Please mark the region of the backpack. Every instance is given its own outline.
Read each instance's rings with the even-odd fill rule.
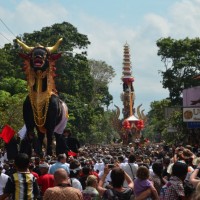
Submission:
[[[86,194],[82,193],[83,197],[84,200],[92,200],[92,197],[88,194]]]
[[[184,187],[185,196],[187,197],[192,195],[194,193],[195,189],[195,187],[187,180],[185,180],[183,185]]]
[[[103,196],[103,200],[132,200],[134,199],[133,190],[131,188],[127,188],[124,192],[119,192],[113,189],[107,189],[105,192]]]
[[[82,192],[83,198],[83,200],[100,200],[101,199],[100,196],[93,196],[89,194],[83,193]]]

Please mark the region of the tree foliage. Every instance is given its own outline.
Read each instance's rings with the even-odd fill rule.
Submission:
[[[6,77],[5,79],[4,77],[0,83],[0,90],[3,90],[8,92],[12,95],[20,93],[27,93],[27,86],[26,86],[27,84],[25,80],[20,79],[16,79],[13,77],[8,78]]]
[[[173,105],[182,105],[182,99],[181,95],[183,89],[199,85],[199,82],[192,78],[200,73],[200,39],[198,38],[192,39],[186,38],[182,40],[176,40],[169,37],[167,38],[162,38],[157,41],[157,45],[159,49],[158,54],[161,58],[164,64],[165,70],[161,70],[163,88],[167,88],[169,91],[169,97]]]
[[[150,110],[147,116],[148,119],[146,127],[144,131],[145,138],[146,137],[147,137],[157,142],[161,139],[163,132],[166,128],[165,110],[166,106],[167,107],[171,105],[171,104],[170,100],[166,99],[164,99],[160,101],[155,101],[150,104]]]
[[[182,115],[182,111],[181,110],[179,111],[174,111],[168,119],[166,119],[166,129],[163,131],[162,136],[165,141],[169,144],[175,144],[175,145],[186,142],[187,144],[188,140],[188,135],[186,127],[186,125],[183,121]],[[167,127],[171,127],[175,130],[172,132],[168,131]]]
[[[164,70],[160,71],[162,78],[162,82],[163,88],[167,88],[169,91],[169,98],[172,107],[177,106],[182,107],[182,90],[188,88],[200,85],[199,84],[199,80],[193,78],[198,75],[199,75],[200,71],[200,38],[196,38],[192,39],[187,38],[180,40],[176,40],[169,37],[167,38],[162,38],[157,40],[158,52],[158,56],[161,56],[161,60],[163,61],[164,65]],[[170,118],[165,120],[165,122],[162,128],[162,137],[169,143],[176,143],[182,141],[182,142],[187,141],[189,137],[188,130],[185,123],[182,120],[182,111],[177,111],[172,114]],[[174,132],[172,133],[168,132],[167,127],[174,127]],[[153,128],[150,125],[149,129]],[[156,122],[154,125],[156,126]]]
[[[166,114],[166,109],[171,108],[173,107],[170,100],[168,99],[162,99],[164,100],[156,101],[152,102],[150,106],[150,110],[147,116],[148,118],[147,124],[145,129],[144,132],[144,136],[150,138],[152,141],[157,142],[164,141],[168,144],[173,144],[188,143],[189,136],[188,133],[186,125],[183,121],[182,112],[181,108],[179,107],[174,107],[174,111],[168,116]]]
[[[92,96],[92,104],[99,104],[99,103],[106,106],[107,107],[109,106],[113,98],[112,97],[109,92],[108,87],[108,85],[111,81],[115,75],[114,68],[113,70],[112,66],[107,65],[104,61],[96,61],[92,59],[89,61],[90,72],[93,78],[94,78],[93,93],[93,94],[97,94]]]
[[[1,129],[5,124],[8,124],[12,126],[15,130],[19,130],[23,125],[22,112],[22,105],[25,98],[25,94],[20,94],[20,93],[13,95],[5,91],[0,90],[0,125]]]

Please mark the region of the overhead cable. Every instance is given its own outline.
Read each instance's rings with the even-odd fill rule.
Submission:
[[[10,33],[16,38],[15,34],[10,30],[8,26],[4,23],[2,19],[0,17],[0,20]]]
[[[1,37],[2,36],[7,40],[12,43],[12,41],[10,40],[0,32]]]

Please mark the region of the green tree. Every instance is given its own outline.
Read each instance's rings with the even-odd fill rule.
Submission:
[[[162,83],[164,88],[168,88],[169,92],[169,97],[173,105],[182,105],[182,99],[181,95],[183,89],[190,87],[199,85],[199,82],[192,78],[200,73],[200,59],[199,55],[200,47],[200,39],[198,38],[192,39],[186,38],[182,40],[176,40],[169,37],[167,38],[162,38],[157,41],[157,45],[159,49],[158,54],[161,58],[164,64],[165,70],[160,71],[163,78]]]
[[[110,121],[112,115],[114,111],[113,111],[107,110],[109,111],[106,111],[102,114],[98,113],[100,114],[95,115],[93,119],[93,123],[91,125],[92,134],[88,136],[87,141],[94,144],[96,143],[100,143],[104,141],[106,143],[111,143],[114,137],[119,137],[118,133],[115,132],[112,124],[111,119]]]
[[[26,95],[24,94],[18,94],[12,95],[6,91],[0,90],[0,127],[2,127],[6,124],[8,124],[17,131],[22,128],[23,124],[22,111],[23,100],[24,101]]]
[[[103,61],[97,61],[93,59],[92,58],[89,62],[90,72],[94,80],[93,90],[93,94],[95,94],[92,98],[92,102],[91,102],[93,105],[98,104],[105,105],[108,109],[108,107],[113,99],[109,92],[108,86],[109,84],[115,76],[116,75],[114,70],[112,66],[110,66]]]
[[[169,144],[173,144],[178,145],[176,144],[184,143],[188,144],[188,135],[185,122],[184,124],[182,119],[182,112],[181,110],[179,111],[174,111],[168,119],[166,119],[166,128],[163,130],[162,135],[163,139]],[[173,127],[174,131],[173,132],[169,132],[167,129],[167,127]]]
[[[10,44],[5,44],[5,46],[1,49],[0,50],[1,57],[0,62],[0,80],[7,77],[16,77],[16,78],[21,76],[22,77],[23,75],[22,70],[19,63],[20,63],[20,60],[18,56],[18,50],[15,48],[17,47],[16,45],[14,46]]]
[[[149,138],[153,140],[157,140],[157,141],[162,137],[163,133],[165,130],[167,126],[165,116],[165,108],[170,106],[171,104],[170,100],[166,99],[164,99],[160,101],[155,101],[150,104],[150,110],[147,116],[148,119],[146,127],[144,131],[144,136]]]
[[[12,95],[20,93],[27,93],[27,84],[25,80],[19,79],[15,79],[14,77],[11,77],[7,78],[3,78],[0,83],[0,90],[3,90],[8,92]]]

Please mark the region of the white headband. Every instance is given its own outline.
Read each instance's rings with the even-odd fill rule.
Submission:
[[[69,170],[74,172],[72,173],[76,173],[77,171],[82,169],[80,165],[79,167],[78,167],[74,169],[71,169]]]

